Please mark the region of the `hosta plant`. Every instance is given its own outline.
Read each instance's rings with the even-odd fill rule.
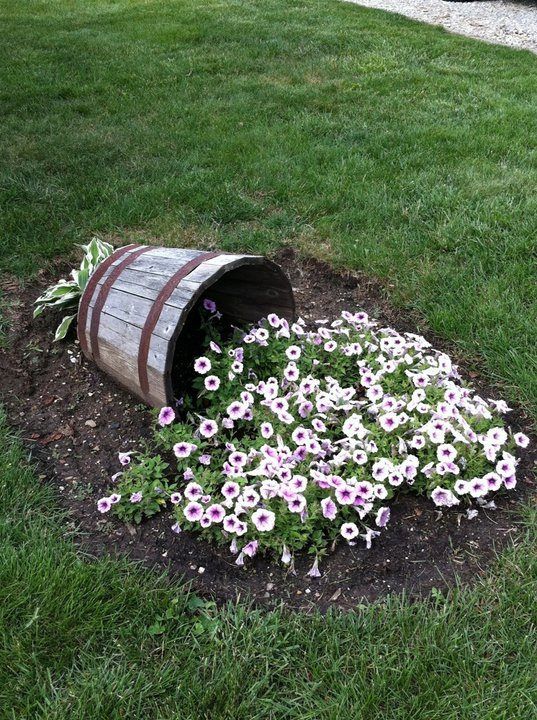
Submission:
[[[72,269],[70,279],[61,279],[56,283],[48,288],[35,302],[34,318],[38,317],[47,307],[69,312],[63,318],[56,330],[54,340],[56,341],[64,338],[76,315],[80,299],[92,274],[100,263],[115,251],[112,245],[97,238],[93,238],[87,245],[81,245],[83,256],[79,269]]]
[[[484,398],[464,383],[449,356],[434,350],[423,337],[380,326],[363,312],[345,312],[331,324],[321,321],[311,330],[301,319],[292,325],[273,314],[254,328],[236,332],[230,340],[219,340],[213,331],[219,324],[209,320],[206,348],[193,362],[194,391],[180,406],[163,408],[158,415],[154,454],[169,457],[175,468],[166,485],[158,483],[160,507],[167,506],[173,514],[173,531],[191,530],[214,542],[228,544],[239,566],[260,551],[277,553],[284,564],[291,564],[294,552],[305,549],[316,556],[310,574],[319,575],[318,559],[339,541],[370,545],[390,521],[390,501],[400,492],[427,495],[438,509],[455,506],[471,520],[480,504],[490,506],[492,495],[515,488],[517,465],[516,449],[528,445],[528,436],[510,431],[501,417],[510,410],[504,401]],[[115,493],[98,501],[100,513],[113,510],[123,518],[131,506],[142,506],[145,488],[156,489],[141,475],[135,457],[120,476]],[[218,317],[214,304],[206,300],[205,307],[213,319]]]

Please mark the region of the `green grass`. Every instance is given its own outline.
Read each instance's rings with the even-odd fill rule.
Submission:
[[[532,555],[534,522],[530,518],[518,546],[505,551],[491,574],[473,590],[457,590],[433,602],[411,604],[396,598],[345,614],[332,614],[327,617],[256,611],[243,605],[210,614],[215,631],[196,636],[185,590],[128,564],[105,559],[90,563],[77,555],[61,524],[50,490],[38,483],[20,446],[6,437],[0,444],[0,718],[8,720],[157,720],[211,720],[218,718],[233,720],[340,720],[347,717],[356,720],[531,720],[537,714],[537,692],[535,634],[535,595],[537,568]],[[149,629],[171,607],[173,618],[164,622],[165,633],[154,637]]]
[[[481,354],[486,370],[532,411],[537,411],[535,259],[536,57],[456,37],[385,14],[327,0],[202,1],[0,0],[2,63],[0,67],[0,229],[2,240],[1,269],[24,277],[93,233],[267,252],[287,242],[339,264],[387,277],[397,302],[417,309],[433,328],[473,355]],[[91,562],[76,553],[50,491],[37,480],[22,449],[1,424],[0,439],[0,719],[13,720],[295,719],[302,720],[530,720],[537,716],[535,629],[535,512],[528,509],[518,545],[506,550],[475,589],[457,590],[435,602],[411,603],[396,598],[328,618],[254,611],[242,605],[194,616],[186,589],[128,564],[106,559]],[[156,621],[170,610],[163,635],[152,635]],[[217,631],[194,635],[197,622],[207,620]]]
[[[417,308],[434,330],[458,342],[465,353],[482,355],[489,373],[537,415],[535,215],[537,211],[536,115],[537,59],[534,55],[451,36],[438,29],[333,0],[242,0],[70,1],[0,0],[4,62],[0,69],[0,106],[3,148],[0,173],[0,225],[4,247],[0,268],[24,274],[95,233],[156,237],[171,244],[218,244],[224,248],[268,252],[288,241],[313,254],[329,254],[333,262],[390,278],[396,302]]]

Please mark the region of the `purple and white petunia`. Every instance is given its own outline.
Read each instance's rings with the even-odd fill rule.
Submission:
[[[158,416],[158,421],[159,425],[163,427],[171,424],[175,419],[175,411],[170,407],[166,406],[161,409]]]

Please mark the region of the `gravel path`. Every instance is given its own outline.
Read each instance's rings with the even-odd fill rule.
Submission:
[[[443,0],[347,0],[360,5],[390,11],[431,24],[440,25],[452,32],[495,43],[528,50],[537,53],[537,1],[508,2],[501,0],[482,0],[475,2],[447,2]]]

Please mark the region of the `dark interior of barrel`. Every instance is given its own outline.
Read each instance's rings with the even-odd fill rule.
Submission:
[[[222,317],[216,321],[223,337],[230,338],[236,327],[245,328],[273,312],[292,320],[294,312],[294,304],[291,288],[287,279],[276,266],[267,263],[256,265],[244,265],[227,272],[206,288],[188,314],[176,342],[171,373],[173,395],[179,402],[192,394],[192,383],[196,375],[193,368],[193,360],[203,353],[206,336],[201,320],[208,313],[203,308],[203,300],[208,299],[213,301]]]

